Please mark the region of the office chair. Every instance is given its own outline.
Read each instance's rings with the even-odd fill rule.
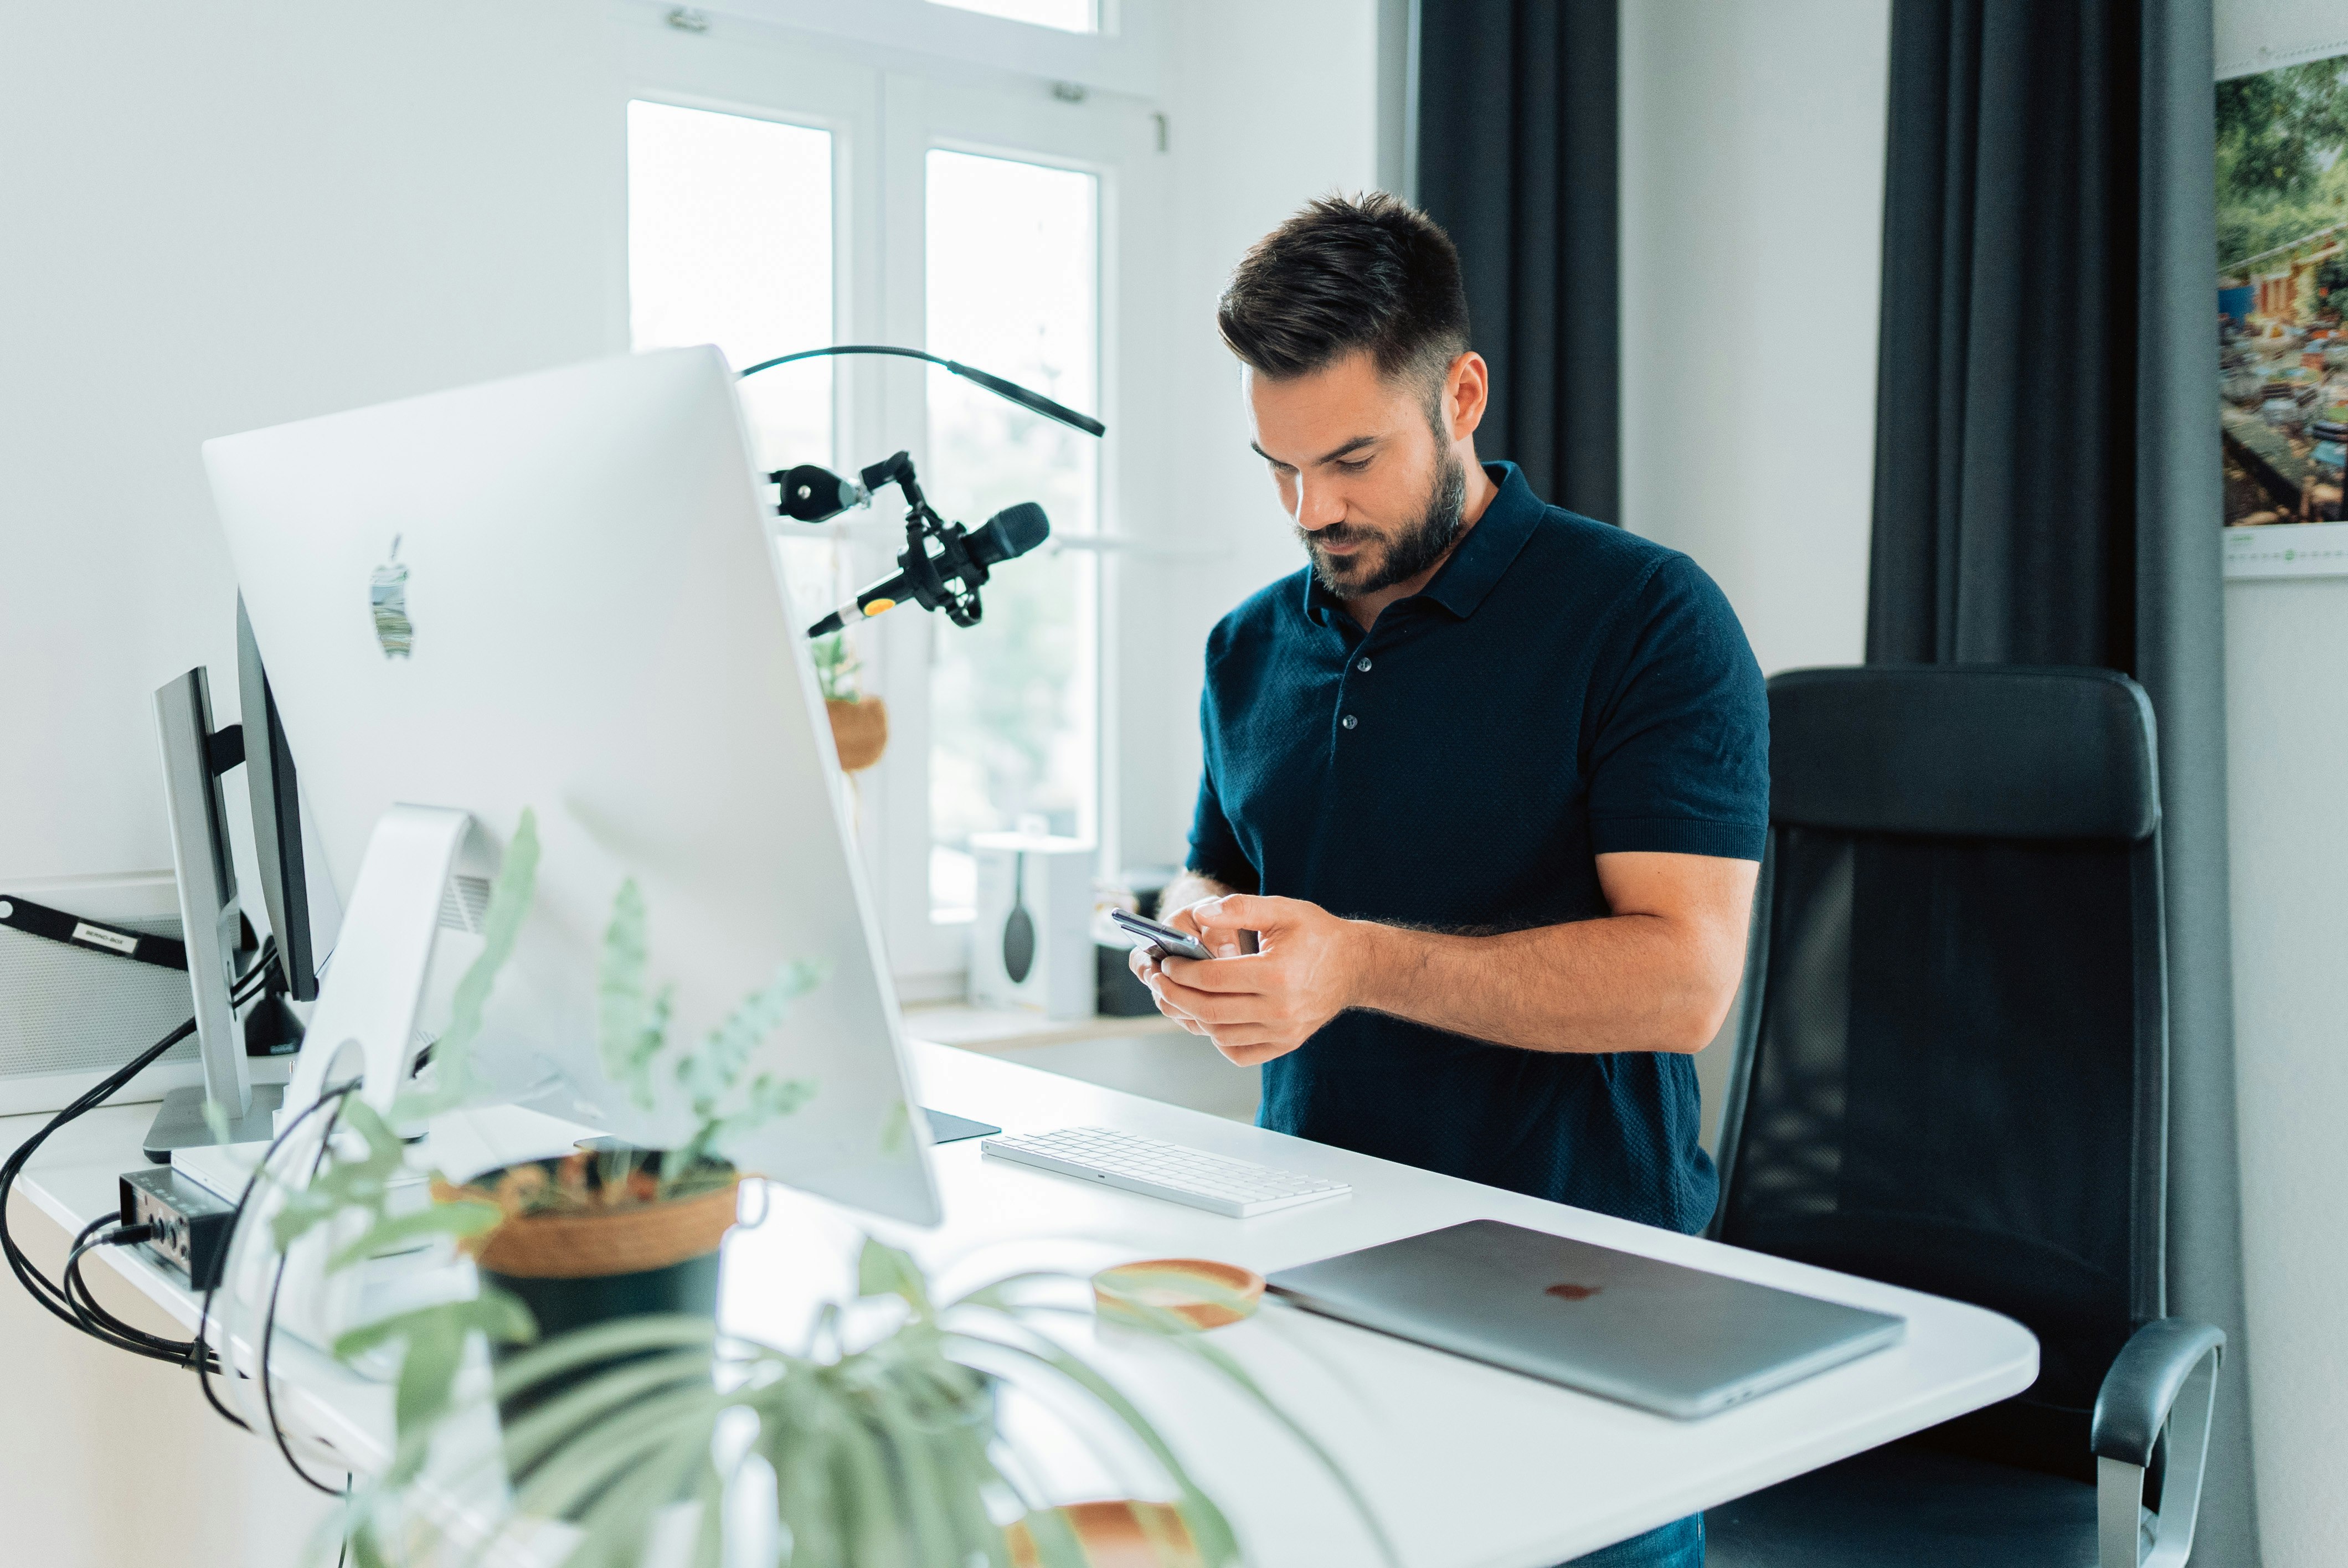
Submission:
[[[2167,1028],[2163,902],[2153,714],[2143,690],[2116,671],[2000,666],[1882,666],[1792,671],[1770,681],[1772,813],[1721,1137],[1723,1192],[1709,1234],[1727,1243],[1977,1304],[2020,1320],[2040,1340],[2040,1376],[2017,1398],[1711,1511],[1706,1524],[1712,1568],[2171,1567],[2189,1553],[2223,1336],[2213,1327],[2164,1317]]]

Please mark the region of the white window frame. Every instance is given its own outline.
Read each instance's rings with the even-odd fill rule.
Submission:
[[[836,342],[925,343],[926,155],[934,147],[1085,170],[1099,179],[1098,410],[1112,433],[1099,455],[1097,513],[1099,532],[1115,536],[1136,509],[1118,440],[1127,413],[1152,402],[1138,367],[1162,361],[1162,180],[1153,104],[1130,84],[1154,85],[1157,0],[1112,0],[1102,11],[1121,31],[1079,36],[909,0],[810,7],[790,0],[738,0],[700,33],[673,26],[661,10],[625,9],[627,97],[816,127],[832,133]],[[889,701],[891,737],[882,763],[855,780],[859,845],[881,914],[892,972],[904,1000],[946,999],[964,991],[970,926],[930,917],[929,670],[937,617],[906,612],[876,621],[867,646],[867,688]],[[907,448],[927,483],[935,477],[928,462],[927,370],[914,362],[845,357],[835,362],[832,466],[845,473]],[[1095,598],[1097,778],[1093,833],[1105,868],[1118,865],[1117,704],[1119,609],[1127,588],[1115,553],[1100,553]],[[901,542],[894,492],[848,529],[859,574],[886,571]],[[924,48],[915,52],[870,41],[891,21],[922,23]],[[1001,71],[1004,57],[1030,61],[1046,73]],[[958,61],[939,51],[952,41],[978,42]],[[624,264],[618,306],[626,322]],[[1095,92],[1086,78],[1121,87]]]

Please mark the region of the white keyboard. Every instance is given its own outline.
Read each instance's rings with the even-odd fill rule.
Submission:
[[[1097,1127],[1078,1127],[1035,1134],[1004,1134],[981,1140],[983,1154],[1234,1217],[1245,1217],[1349,1194],[1349,1184],[1204,1153],[1179,1145]]]

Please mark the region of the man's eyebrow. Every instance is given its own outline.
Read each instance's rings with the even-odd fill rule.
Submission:
[[[1316,459],[1315,463],[1329,463],[1344,457],[1363,447],[1376,444],[1381,438],[1371,434],[1355,436]],[[1267,461],[1284,466],[1288,466],[1263,450],[1258,442],[1251,441],[1251,448]]]

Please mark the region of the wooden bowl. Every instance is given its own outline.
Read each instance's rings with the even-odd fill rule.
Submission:
[[[1210,1260],[1177,1258],[1139,1261],[1102,1270],[1092,1276],[1097,1310],[1101,1317],[1130,1322],[1147,1321],[1138,1307],[1174,1312],[1202,1330],[1217,1327],[1253,1315],[1266,1285],[1262,1276],[1237,1266]]]

